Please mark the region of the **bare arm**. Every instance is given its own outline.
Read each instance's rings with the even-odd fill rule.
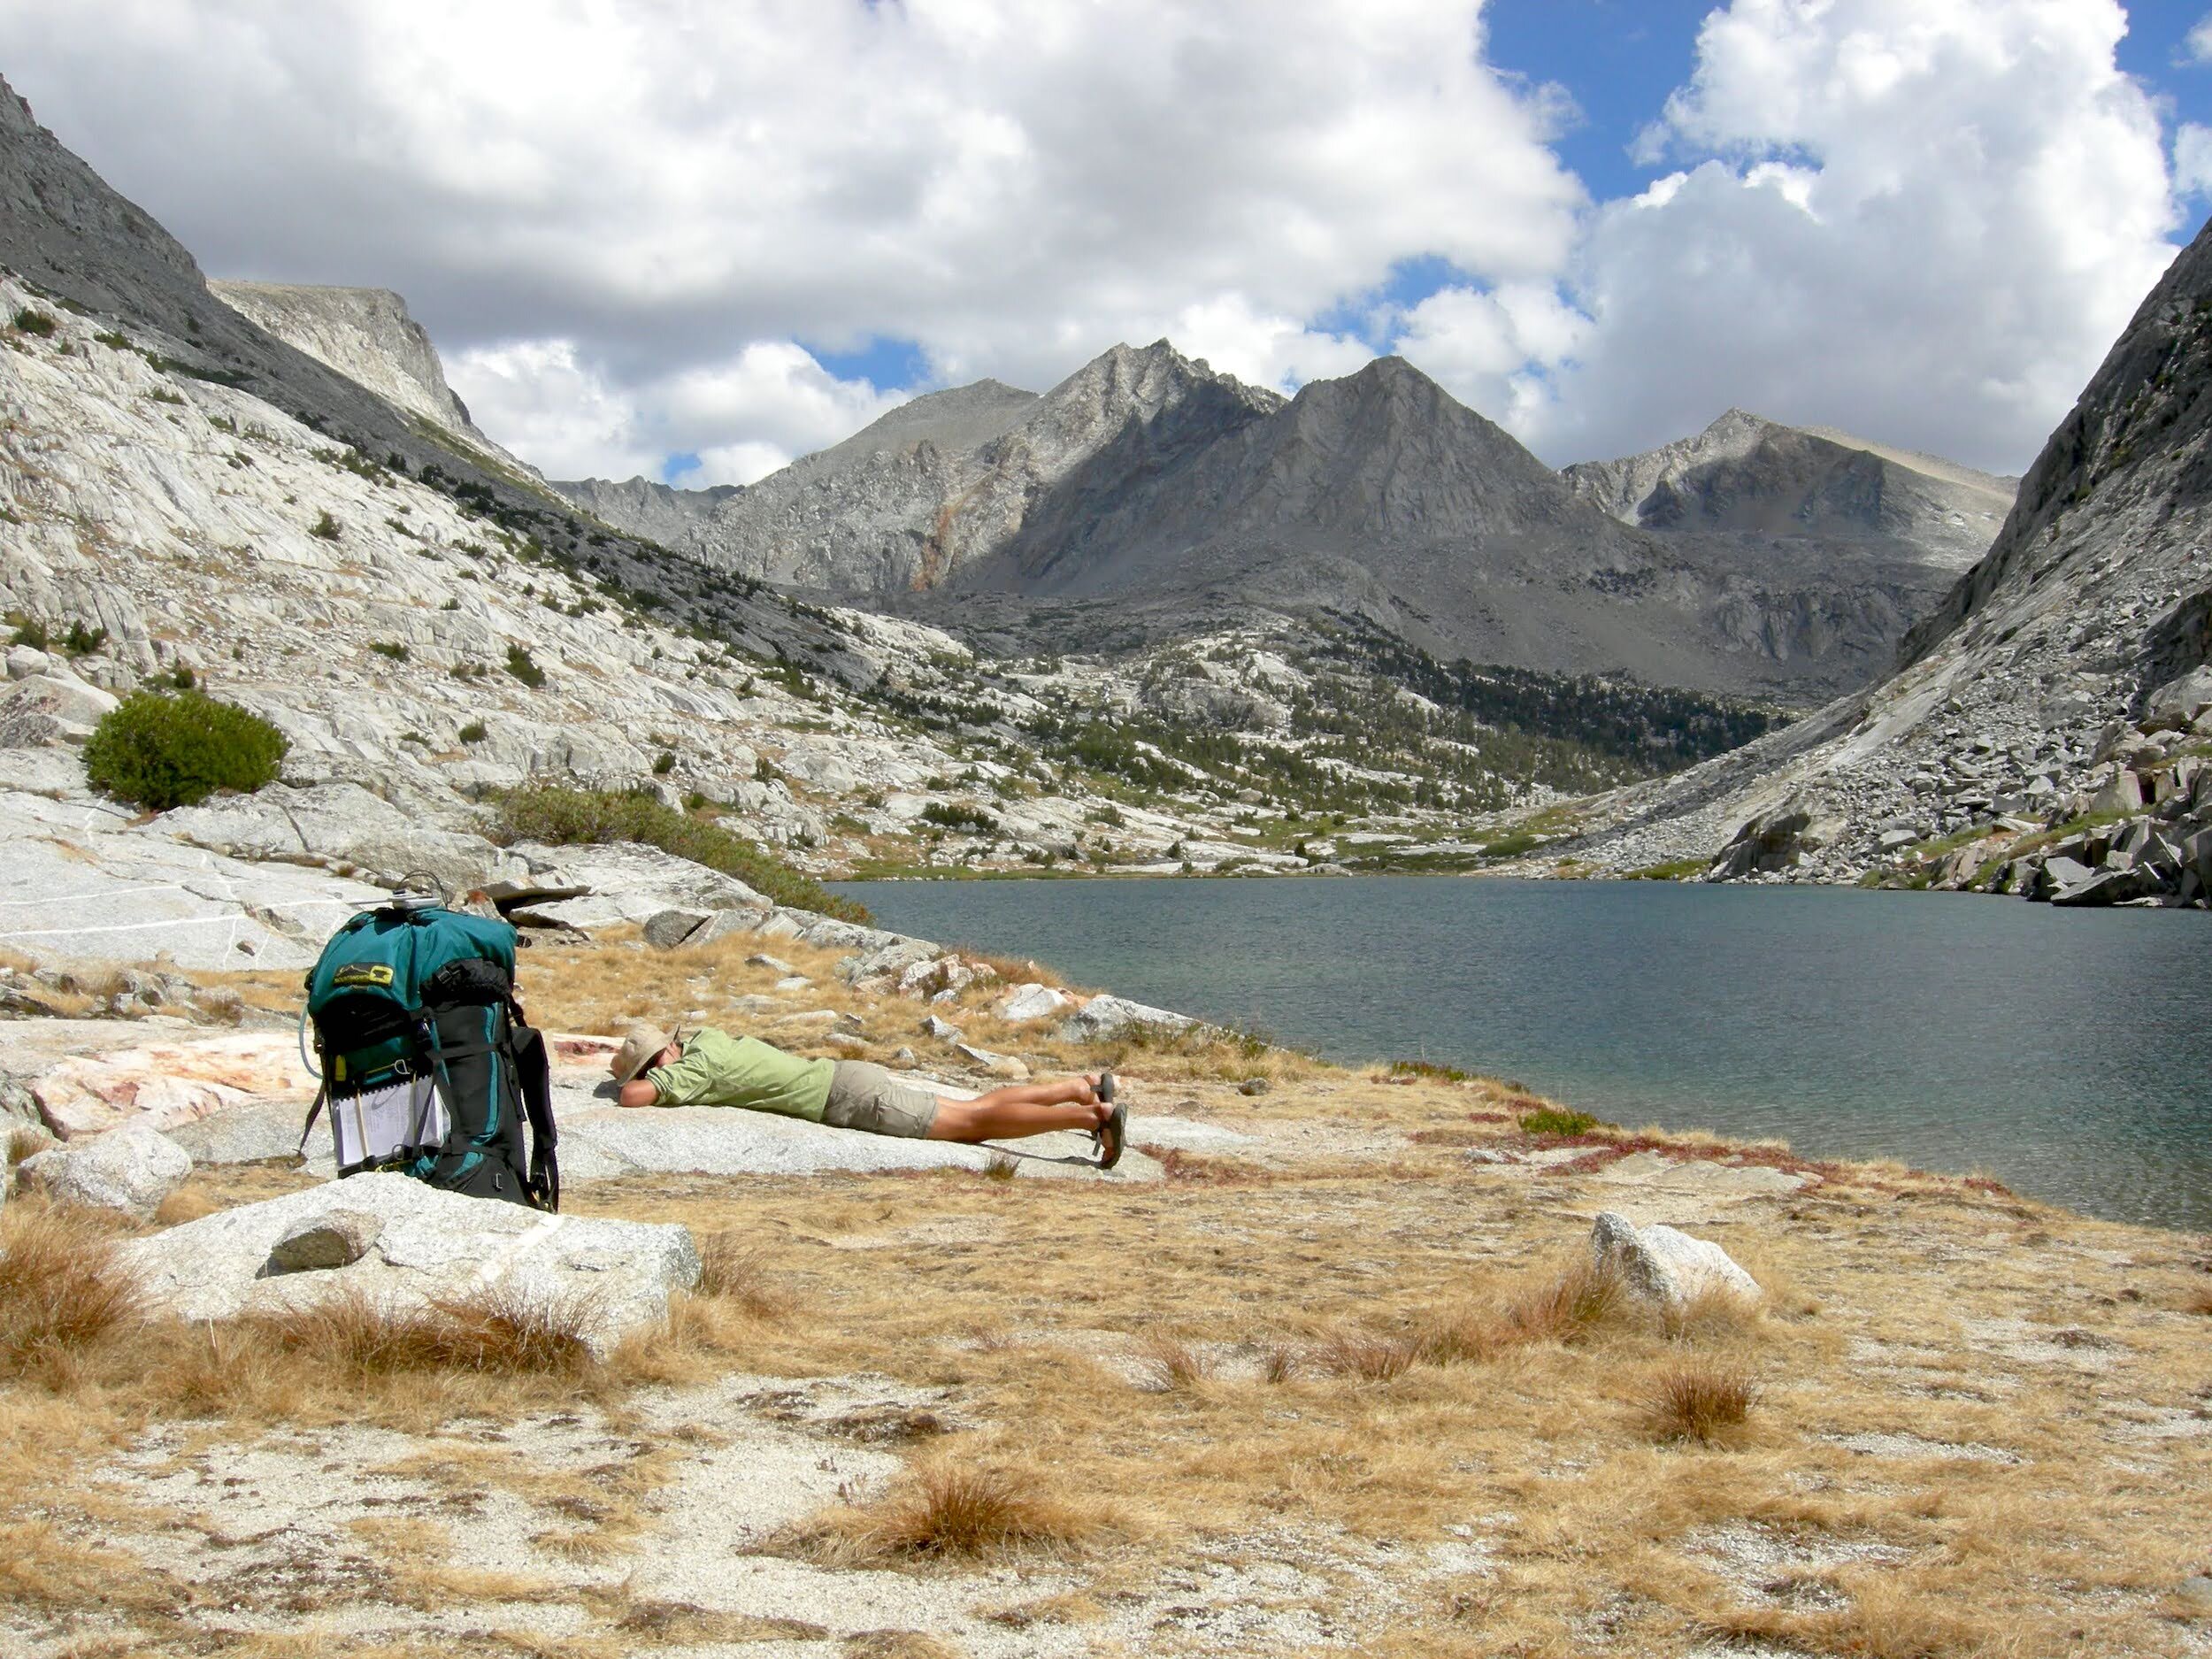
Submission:
[[[642,1077],[620,1087],[618,1097],[618,1105],[626,1108],[650,1107],[657,1102],[659,1091],[657,1085]]]

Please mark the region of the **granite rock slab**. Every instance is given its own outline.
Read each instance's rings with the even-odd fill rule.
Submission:
[[[398,1174],[364,1174],[213,1215],[123,1246],[122,1256],[155,1305],[187,1321],[222,1319],[308,1305],[341,1294],[359,1294],[401,1311],[488,1292],[579,1307],[587,1340],[603,1355],[627,1333],[664,1318],[671,1294],[695,1285],[701,1264],[691,1234],[681,1226],[547,1214],[517,1204],[442,1192]],[[356,1261],[324,1269],[283,1271],[270,1259],[282,1240],[300,1238],[319,1224],[366,1243]]]

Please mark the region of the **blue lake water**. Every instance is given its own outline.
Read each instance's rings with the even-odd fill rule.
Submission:
[[[1512,1079],[1616,1121],[1786,1139],[1808,1156],[1895,1156],[1928,1169],[1989,1171],[2017,1190],[2113,1218],[2212,1230],[2212,917],[2195,911],[2069,911],[1980,896],[1847,890],[1380,877],[1333,879],[971,881],[841,884],[894,930],[1048,961],[1073,981],[1242,1026],[1343,1062],[1419,1056]]]

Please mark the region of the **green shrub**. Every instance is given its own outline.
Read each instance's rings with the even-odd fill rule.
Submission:
[[[999,828],[999,822],[992,815],[967,803],[941,803],[933,802],[925,806],[919,816],[922,820],[952,830],[966,833],[995,833]]]
[[[1543,1108],[1523,1114],[1518,1120],[1519,1127],[1525,1133],[1535,1135],[1579,1136],[1587,1133],[1597,1125],[1598,1121],[1593,1115],[1577,1110]]]
[[[43,623],[34,618],[26,619],[16,626],[11,637],[11,644],[27,646],[32,649],[43,651],[50,648],[50,635]]]
[[[56,332],[57,323],[51,315],[27,307],[17,311],[12,319],[14,326],[20,332],[42,337],[51,336]]]
[[[541,687],[545,683],[547,676],[541,667],[536,664],[531,653],[526,647],[518,644],[510,644],[507,649],[505,664],[508,672],[523,684],[533,688]]]
[[[384,641],[371,641],[369,649],[395,662],[406,662],[410,657],[409,648],[403,642]]]
[[[555,844],[644,843],[737,878],[776,902],[865,924],[873,918],[853,900],[828,893],[809,876],[788,866],[765,849],[711,821],[695,818],[666,806],[650,794],[608,790],[587,791],[549,786],[529,786],[509,792],[502,800],[498,829],[507,841],[534,841]]]
[[[219,788],[250,794],[273,780],[289,745],[275,726],[250,711],[211,698],[198,691],[137,692],[104,717],[83,751],[88,780],[119,799],[157,810],[198,803]]]
[[[311,529],[310,534],[319,538],[334,541],[340,539],[342,528],[327,510],[321,511],[316,523]]]
[[[672,772],[677,763],[677,758],[672,750],[663,749],[657,756],[651,768],[657,776],[664,776]]]
[[[62,641],[62,648],[71,657],[81,657],[98,649],[106,641],[108,635],[105,627],[87,628],[81,621],[73,621]]]
[[[461,727],[457,734],[460,741],[465,744],[472,744],[483,741],[488,735],[488,729],[481,721],[471,721]]]

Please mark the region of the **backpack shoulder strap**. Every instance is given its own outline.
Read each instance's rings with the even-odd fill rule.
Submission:
[[[558,1211],[557,1125],[551,1110],[549,1062],[541,1032],[521,1022],[520,1010],[511,1003],[511,1056],[531,1131],[532,1143],[526,1186],[542,1209]]]

